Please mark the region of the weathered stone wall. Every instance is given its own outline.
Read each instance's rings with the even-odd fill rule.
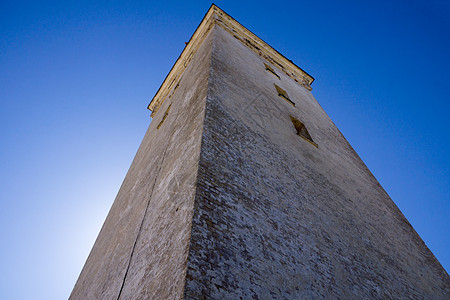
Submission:
[[[176,299],[182,297],[184,283],[195,189],[208,81],[212,39],[209,35],[204,41],[184,73],[180,81],[171,86],[172,91],[152,121],[98,237],[71,295],[70,299]],[[166,117],[163,116],[170,106]]]
[[[302,86],[262,57],[220,26],[227,27],[219,21],[204,40],[178,81],[163,85],[171,91],[157,94],[167,95],[155,115],[71,295],[71,299],[305,299],[329,298],[356,299],[372,298],[387,299],[444,299],[449,297],[450,280],[448,275],[308,90],[309,85]],[[304,123],[316,146],[297,135],[291,116]],[[290,102],[279,96],[274,84],[286,91]],[[270,65],[279,77],[266,70],[264,63]]]
[[[203,134],[184,297],[188,299],[367,299],[444,299],[449,297],[450,279],[445,271],[314,98],[311,93],[273,66],[280,79],[264,69],[264,63],[270,64],[223,29],[215,26],[209,85]],[[304,123],[318,148],[298,136],[290,118],[290,114]],[[277,95],[274,83],[286,91],[295,107]]]

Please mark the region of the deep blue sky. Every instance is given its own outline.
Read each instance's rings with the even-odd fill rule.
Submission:
[[[68,297],[151,119],[146,107],[212,2],[116,1],[79,1],[1,1],[0,6],[0,224],[1,236],[0,259],[0,299],[63,299]],[[450,271],[450,187],[450,131],[450,1],[304,1],[216,1],[217,5],[317,79],[312,86],[314,95],[445,268]]]

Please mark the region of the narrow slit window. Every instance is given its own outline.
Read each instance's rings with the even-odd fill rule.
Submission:
[[[264,64],[264,65],[267,71],[274,75],[275,76],[279,79],[280,79],[280,76],[274,71],[272,67],[271,67],[265,63]]]
[[[274,84],[275,87],[277,91],[278,95],[284,99],[292,105],[295,106],[295,103],[291,100],[290,99],[286,91],[279,87],[278,85]]]
[[[168,115],[169,111],[171,107],[171,104],[170,104],[167,109],[162,119],[158,125],[157,128],[158,130],[162,125],[163,123],[166,119]]]
[[[292,116],[290,116],[292,122],[299,136],[313,145],[317,148],[318,146],[313,140],[306,127],[303,123],[294,117]]]

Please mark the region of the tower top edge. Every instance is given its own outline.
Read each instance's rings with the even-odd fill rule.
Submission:
[[[280,53],[256,35],[226,13],[216,5],[212,4],[193,34],[180,55],[164,80],[162,84],[149,104],[148,109],[152,111],[151,117],[153,117],[166,98],[174,84],[179,80],[183,72],[209,32],[215,26],[219,26],[227,31],[249,48],[263,57],[274,65],[298,83],[307,89],[312,90],[310,86],[314,80],[314,78]]]

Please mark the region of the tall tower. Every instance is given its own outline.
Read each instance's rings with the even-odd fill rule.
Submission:
[[[312,77],[214,5],[212,5],[150,104],[153,119],[70,297],[76,299],[351,299],[444,299],[449,297],[450,285],[449,276],[311,94]]]

